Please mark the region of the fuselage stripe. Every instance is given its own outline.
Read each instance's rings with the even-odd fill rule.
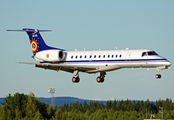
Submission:
[[[123,59],[119,60],[71,60],[67,61],[55,62],[54,63],[63,63],[61,62],[66,63],[75,63],[80,62],[78,63],[90,62],[88,63],[95,62],[93,63],[98,62],[121,62],[119,63],[128,62],[168,62],[168,60],[166,59]],[[52,63],[54,62],[48,62],[44,61],[46,62],[40,62],[43,63]]]

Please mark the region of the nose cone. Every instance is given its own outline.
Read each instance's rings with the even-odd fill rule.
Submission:
[[[166,61],[165,66],[168,68],[170,68],[171,64],[172,66],[171,61],[170,63],[167,59],[167,63]]]
[[[171,63],[171,62],[168,62],[169,66],[173,65]]]

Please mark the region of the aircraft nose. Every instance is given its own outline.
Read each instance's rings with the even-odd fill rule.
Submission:
[[[166,64],[166,65],[169,69],[172,64],[171,62],[167,61]]]

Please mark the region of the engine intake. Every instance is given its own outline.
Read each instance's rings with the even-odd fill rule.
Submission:
[[[58,59],[61,61],[65,59],[65,53],[63,51],[59,51],[58,54]]]

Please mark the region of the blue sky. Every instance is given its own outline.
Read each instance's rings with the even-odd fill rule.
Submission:
[[[172,63],[174,63],[173,47],[174,45],[174,1],[170,0],[148,0],[144,1],[136,0],[112,0],[108,1],[102,0],[89,1],[75,0],[54,0],[50,1],[44,0],[40,0],[36,1],[32,0],[28,1],[19,0],[15,1],[11,0],[1,0],[0,9],[0,40],[1,44],[0,51],[1,60],[0,79],[0,97],[5,97],[9,94],[15,94],[16,92],[28,94],[32,92],[38,97],[48,97],[52,96],[48,92],[48,87],[53,87],[56,89],[55,96],[69,96],[87,99],[109,100],[110,99],[123,100],[127,99],[136,100],[145,100],[147,99],[154,100],[170,98],[174,100],[173,86],[174,82],[173,73],[174,75],[174,69],[172,65],[170,69],[161,71],[162,76],[162,80],[156,80],[155,75],[157,70],[153,69],[148,70],[146,69],[124,69],[107,73],[104,84],[97,84],[96,79],[100,74],[91,74],[81,73],[80,76],[81,80],[79,84],[73,84],[71,80],[72,78],[72,74],[60,71],[58,72],[40,69],[30,65],[22,65],[15,62],[35,62],[35,60],[31,58],[32,53],[27,34],[23,32],[7,32],[2,30],[9,29],[20,29],[25,28],[48,29],[53,31],[41,33],[41,34],[47,44],[51,46],[62,48],[68,50],[81,49],[85,48],[86,50],[101,49],[123,49],[128,48],[133,49],[146,48],[155,50],[160,55],[168,59]]]

